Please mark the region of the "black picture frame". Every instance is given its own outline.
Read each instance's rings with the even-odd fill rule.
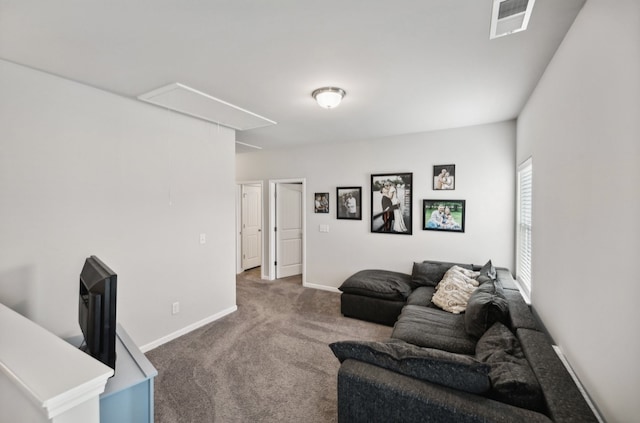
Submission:
[[[352,187],[336,187],[336,199],[337,203],[336,208],[336,219],[358,220],[362,220],[362,187],[350,186]]]
[[[422,208],[423,224],[423,230],[427,230],[465,233],[466,200],[448,200],[424,199]],[[449,218],[445,217],[450,211]]]
[[[455,190],[455,164],[448,164],[446,165],[437,165],[433,166],[433,190]]]
[[[314,193],[314,213],[329,213],[329,192],[324,192],[320,193]]]
[[[404,173],[371,174],[371,233],[382,233],[408,235],[412,235],[412,187],[413,173],[406,172]]]

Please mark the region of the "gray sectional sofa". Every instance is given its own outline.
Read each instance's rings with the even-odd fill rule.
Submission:
[[[338,422],[576,422],[585,423],[598,421],[519,292],[509,271],[503,268],[494,268],[490,262],[482,266],[430,261],[414,264],[412,275],[381,270],[358,272],[343,283],[341,308],[344,315],[394,326],[391,339],[382,342],[344,341],[331,344],[331,348],[341,364],[338,374]],[[444,311],[433,303],[434,288],[453,264],[480,272],[476,278],[479,284],[468,299],[467,310],[459,315]]]

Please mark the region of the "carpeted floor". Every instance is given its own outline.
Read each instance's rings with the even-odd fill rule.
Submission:
[[[232,314],[148,352],[147,356],[159,372],[155,382],[155,419],[156,423],[209,422],[335,422],[337,418],[336,393],[336,379],[339,363],[328,347],[329,343],[340,340],[353,339],[371,340],[388,338],[392,328],[343,317],[339,310],[339,294],[302,287],[300,276],[268,282],[260,280],[259,269],[254,269],[237,276],[237,299],[238,311]]]

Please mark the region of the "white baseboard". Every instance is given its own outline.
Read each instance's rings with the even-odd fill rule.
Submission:
[[[308,283],[304,283],[303,286],[309,288],[317,289],[327,291],[338,293],[342,293],[341,292],[338,288],[323,285]]]
[[[234,306],[213,315],[194,323],[174,332],[140,347],[140,350],[145,353],[181,336],[186,334],[207,324],[217,320],[227,315],[237,311],[237,305]]]

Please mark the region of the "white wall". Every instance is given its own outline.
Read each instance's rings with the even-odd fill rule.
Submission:
[[[151,343],[194,324],[235,307],[234,228],[228,222],[234,222],[234,131],[6,62],[0,60],[0,301],[58,335],[67,336],[79,333],[77,318],[78,277],[85,258],[94,253],[118,273],[118,319],[139,345]],[[172,317],[171,304],[180,301],[180,313]],[[200,246],[199,233],[207,233],[208,242]]]
[[[589,0],[577,18],[518,120],[518,161],[532,156],[534,173],[533,254],[533,276],[532,303],[551,334],[561,347],[608,422],[636,422],[640,411],[637,395],[640,390],[640,306],[640,281],[636,267],[640,253],[640,80],[640,3],[635,0],[609,1]]]
[[[414,261],[434,259],[483,264],[490,258],[497,265],[513,268],[514,230],[515,121],[500,123],[443,131],[408,135],[342,144],[314,145],[295,149],[264,151],[237,155],[236,180],[261,180],[295,178],[306,178],[307,190],[307,249],[306,284],[336,288],[353,272],[367,268],[380,268],[410,273]],[[394,172],[413,172],[413,236],[370,233],[370,212],[371,208],[370,177],[371,173],[389,173]],[[444,233],[422,230],[421,204],[422,199],[466,199],[466,233]],[[336,220],[336,190],[337,186],[363,186],[363,221]],[[432,191],[432,167],[439,164],[456,164],[455,191]],[[313,201],[315,192],[330,192],[330,214],[313,214]],[[329,225],[330,233],[319,233],[319,225]],[[265,254],[270,231],[265,230]],[[265,209],[268,195],[264,193]]]

